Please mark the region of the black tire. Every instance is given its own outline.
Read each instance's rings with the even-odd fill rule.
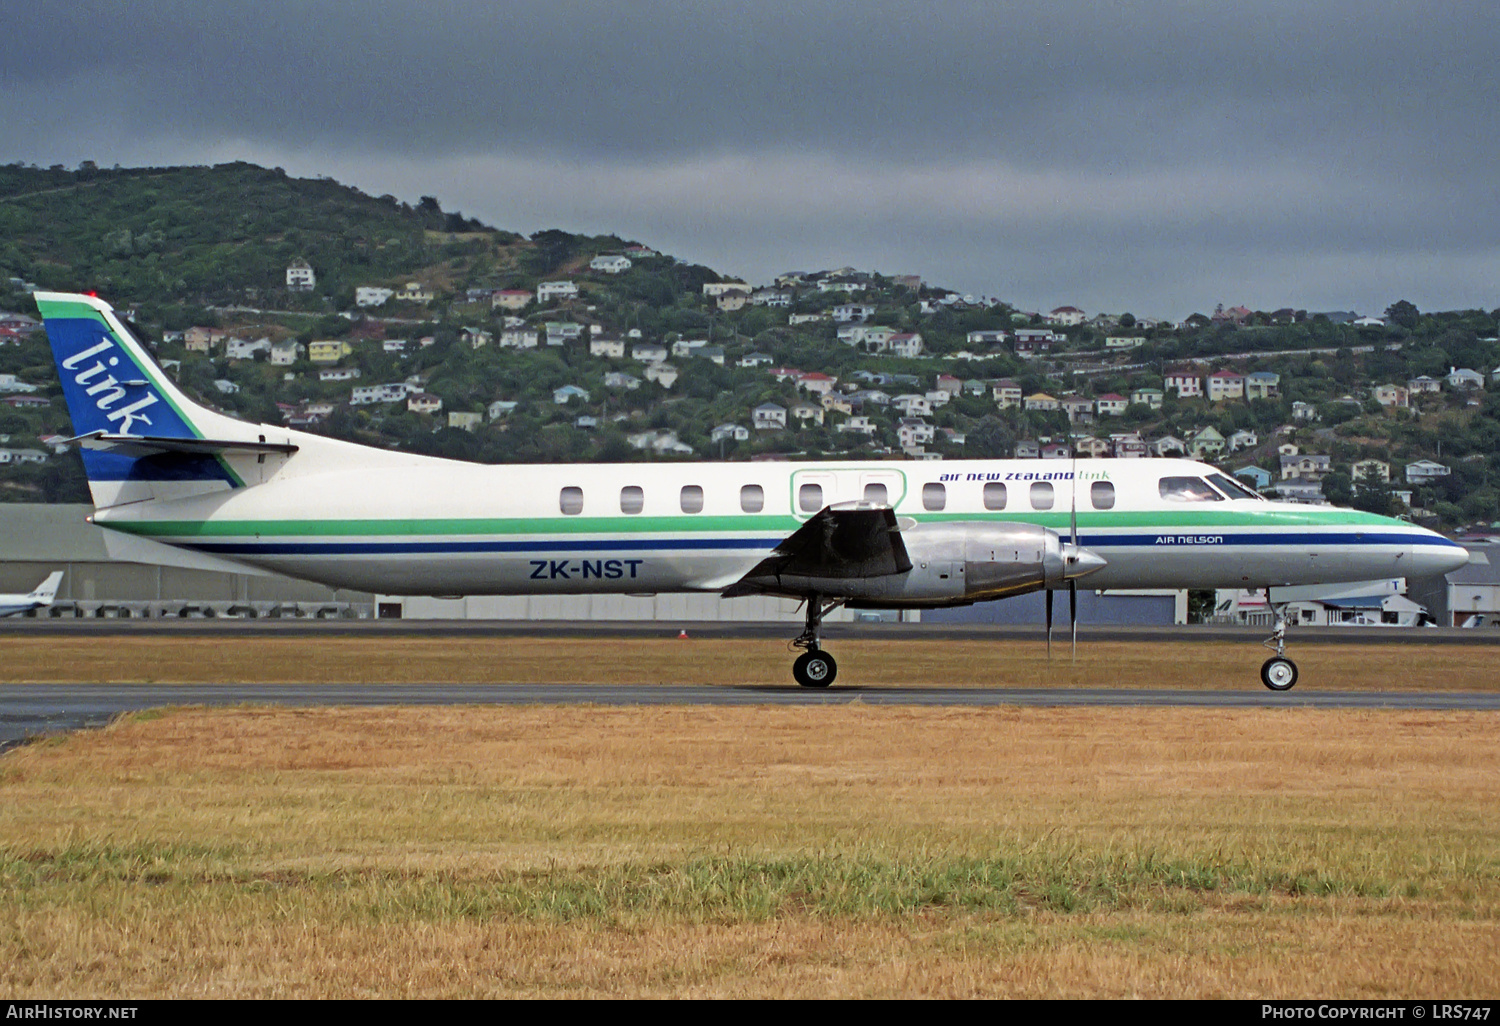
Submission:
[[[830,655],[820,650],[814,650],[803,653],[793,664],[793,677],[800,686],[811,688],[826,688],[833,682],[837,673],[836,661]]]
[[[1273,657],[1265,662],[1261,669],[1261,680],[1268,689],[1279,692],[1290,690],[1298,681],[1298,671],[1294,662],[1283,657]]]

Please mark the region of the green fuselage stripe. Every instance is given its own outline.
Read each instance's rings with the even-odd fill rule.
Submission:
[[[693,534],[795,531],[803,521],[784,514],[729,516],[684,515],[660,517],[647,516],[512,518],[404,518],[307,520],[141,521],[101,519],[101,526],[147,537],[361,537],[394,536],[588,535]],[[1190,511],[1113,512],[1078,512],[1078,527],[1091,529],[1157,527],[1165,528],[1260,527],[1276,528],[1317,526],[1388,527],[1396,523],[1380,516],[1344,510],[1281,512],[1263,514],[1195,509]],[[980,521],[1030,523],[1066,531],[1072,515],[1067,511],[1014,513],[1001,511],[976,513],[919,513],[911,517],[920,522]]]

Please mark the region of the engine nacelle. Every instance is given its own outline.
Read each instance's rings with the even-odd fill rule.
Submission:
[[[1065,584],[1066,554],[1059,534],[1037,525],[1019,523],[949,522],[914,524],[899,533],[912,565],[908,572],[868,577],[845,578],[781,577],[781,585],[798,591],[815,592],[828,597],[846,597],[854,608],[907,608],[953,606],[1022,594]]]

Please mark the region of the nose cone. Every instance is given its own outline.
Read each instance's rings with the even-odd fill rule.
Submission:
[[[1088,549],[1074,545],[1066,545],[1064,549],[1064,579],[1071,579],[1081,577],[1098,570],[1108,564],[1103,557]]]
[[[1435,532],[1423,530],[1420,537],[1414,541],[1411,556],[1414,568],[1408,572],[1412,577],[1440,576],[1458,569],[1469,562],[1470,555],[1465,548]]]

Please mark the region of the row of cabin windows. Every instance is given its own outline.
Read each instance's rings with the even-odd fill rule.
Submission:
[[[813,514],[825,506],[822,485],[809,482],[799,486],[797,503],[800,511]],[[1033,482],[1029,488],[1030,507],[1034,510],[1051,510],[1055,503],[1055,491],[1052,482]],[[1001,482],[988,482],[982,487],[984,509],[995,511],[1006,509],[1009,497],[1007,486]],[[945,510],[947,502],[947,488],[943,483],[929,482],[922,489],[923,509],[935,512]],[[686,485],[679,490],[679,505],[682,513],[695,514],[704,509],[704,492],[700,485]],[[625,486],[620,490],[619,507],[621,512],[630,515],[642,513],[644,506],[644,490],[639,486]],[[764,508],[765,499],[762,485],[743,485],[740,490],[740,509],[746,513],[760,513]],[[1093,482],[1090,487],[1090,501],[1093,509],[1112,509],[1115,503],[1115,486],[1109,482]],[[559,503],[561,512],[566,515],[582,514],[584,503],[583,488],[575,486],[561,488]],[[863,501],[877,505],[889,505],[889,492],[885,483],[870,483],[864,488]]]
[[[702,487],[697,485],[686,485],[681,488],[679,494],[679,505],[682,512],[690,514],[700,513],[704,507],[704,492]],[[644,508],[644,490],[639,486],[625,486],[620,490],[619,508],[622,513],[633,515],[641,513]],[[584,502],[583,488],[575,486],[568,486],[561,489],[559,503],[561,512],[566,515],[582,514]],[[740,490],[740,505],[742,512],[757,513],[764,509],[764,489],[758,485],[744,485]]]
[[[1031,510],[1049,510],[1054,507],[1056,499],[1055,487],[1051,482],[1041,481],[1031,483],[1027,492]],[[987,482],[982,489],[983,508],[992,511],[1006,510],[1010,497],[1007,485],[1001,482]],[[1092,482],[1089,495],[1092,508],[1101,510],[1110,509],[1115,505],[1115,488],[1112,482]],[[929,483],[923,486],[922,498],[924,510],[941,512],[946,506],[946,487],[941,483]]]

